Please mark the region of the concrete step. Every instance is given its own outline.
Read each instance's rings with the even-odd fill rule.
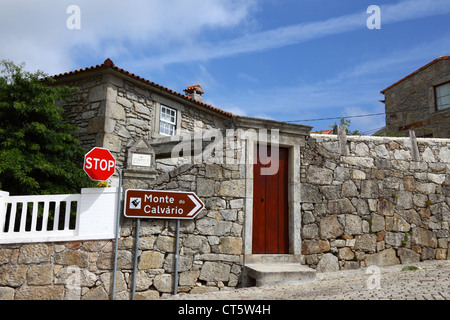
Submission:
[[[258,286],[282,284],[290,284],[308,282],[314,281],[316,277],[316,271],[313,269],[307,266],[296,263],[258,263],[254,264],[246,264],[244,267],[244,274],[247,279],[247,284],[251,283],[251,279],[255,280],[255,285]]]
[[[302,255],[286,254],[252,254],[250,255],[246,255],[245,258],[245,264],[264,264],[285,263],[293,263],[304,264],[304,256]]]

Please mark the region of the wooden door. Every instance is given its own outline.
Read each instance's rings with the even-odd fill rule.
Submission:
[[[252,254],[285,254],[289,253],[288,216],[288,149],[284,148],[279,148],[279,159],[271,159],[271,161],[278,161],[278,171],[272,175],[261,175],[261,167],[270,167],[271,163],[265,164],[271,156],[272,149],[269,145],[265,159],[261,159],[259,153],[259,148],[267,148],[263,145],[261,146],[257,145],[255,148],[255,154],[254,156],[257,160],[253,167],[254,180],[253,183],[253,229]]]

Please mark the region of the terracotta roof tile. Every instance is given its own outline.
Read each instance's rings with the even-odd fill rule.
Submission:
[[[153,87],[182,98],[213,111],[228,117],[235,117],[235,115],[231,113],[218,108],[206,103],[194,99],[187,95],[182,94],[146,79],[136,75],[130,72],[116,66],[113,61],[109,57],[102,64],[80,69],[59,74],[50,77],[54,79],[59,79],[65,77],[69,75],[73,75],[88,71],[105,69],[109,68],[133,78]]]
[[[312,134],[332,134],[333,132],[333,130],[331,129],[329,130],[324,130],[313,132],[309,132]]]

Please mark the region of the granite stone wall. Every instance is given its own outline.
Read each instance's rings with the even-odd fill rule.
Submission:
[[[413,144],[409,138],[347,137],[342,153],[341,143],[337,136],[311,135],[302,154],[301,185],[302,213],[302,250],[307,264],[319,272],[343,269],[352,269],[374,265],[406,264],[429,259],[448,259],[450,212],[450,139],[416,139],[419,155],[418,161],[413,161]]]
[[[234,288],[241,282],[241,271],[243,260],[243,246],[244,198],[245,180],[242,165],[196,164],[185,164],[172,171],[158,176],[156,180],[138,183],[140,187],[151,189],[194,191],[204,201],[205,209],[193,220],[181,220],[180,225],[178,292],[200,293],[207,291]],[[82,241],[72,242],[0,245],[0,300],[44,299],[59,300],[77,300],[110,299],[112,290],[114,251],[114,240],[109,241]],[[173,293],[176,221],[172,220],[141,219],[136,282],[136,299],[156,299],[161,296]],[[136,220],[122,217],[118,250],[118,266],[116,292],[116,300],[128,300],[131,296],[136,229]],[[128,182],[129,187],[134,182]]]
[[[436,259],[449,259],[450,189],[450,139],[417,139],[417,144],[408,138],[356,137],[350,136],[343,140],[331,135],[311,135],[300,149],[301,246],[305,263],[319,272],[361,268],[371,265],[413,264],[418,261]],[[226,163],[186,163],[171,170],[159,172],[154,179],[140,180],[125,179],[123,188],[193,191],[205,202],[205,209],[193,220],[181,220],[180,236],[178,292],[195,293],[239,287],[241,282],[244,254],[244,229],[247,206],[246,200],[247,170],[251,168],[245,164],[230,164]],[[111,295],[114,252],[114,240],[0,245],[0,299],[108,299]],[[137,266],[136,299],[155,299],[173,292],[176,223],[172,220],[141,219]],[[130,300],[136,229],[136,220],[122,217],[119,242],[116,299]]]

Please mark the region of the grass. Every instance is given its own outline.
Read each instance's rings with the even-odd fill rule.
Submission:
[[[404,266],[402,269],[402,271],[411,270],[418,270],[419,268],[415,266]]]

